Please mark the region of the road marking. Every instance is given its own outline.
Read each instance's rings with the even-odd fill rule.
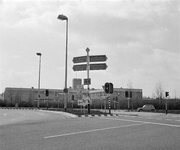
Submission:
[[[154,119],[150,117],[149,117],[146,119]]]
[[[45,115],[42,113],[36,113],[43,116]]]
[[[21,112],[17,112],[25,116],[26,114]]]
[[[148,124],[160,125],[162,126],[175,127],[180,128],[180,125],[169,124],[161,123],[152,122],[140,121],[133,120],[125,119],[111,118],[100,118],[103,119],[107,119],[118,120],[122,121],[135,122],[143,123]]]
[[[82,131],[69,133],[56,135],[49,136],[43,137],[46,139],[60,137],[66,136],[79,134],[88,133],[102,131],[107,130],[120,128],[127,127],[135,126],[147,124],[145,123],[137,123],[139,124],[135,124],[127,125],[119,126],[104,128],[97,129]]]
[[[162,120],[162,118],[156,118],[154,119],[161,120]]]
[[[171,119],[165,119],[169,121],[169,120],[173,120]]]

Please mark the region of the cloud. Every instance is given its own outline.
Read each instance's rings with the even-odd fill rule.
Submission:
[[[30,86],[29,82],[34,84],[32,86],[36,85],[38,72],[38,59],[36,52],[42,52],[42,86],[52,88],[59,88],[64,86],[65,36],[66,25],[65,21],[57,20],[58,14],[65,14],[69,18],[68,63],[68,83],[71,87],[72,78],[77,77],[86,78],[86,72],[73,72],[72,68],[74,64],[72,61],[73,57],[86,55],[85,48],[90,47],[90,55],[106,54],[108,58],[107,62],[108,68],[104,71],[92,71],[90,75],[92,79],[92,87],[99,88],[107,81],[113,82],[116,87],[127,87],[127,80],[132,80],[134,88],[143,88],[145,93],[151,95],[151,92],[158,80],[162,80],[166,86],[170,85],[171,89],[178,89],[179,75],[179,49],[179,1],[152,1],[147,0],[119,1],[86,1],[82,0],[72,1],[38,1],[5,0],[0,6],[0,38],[0,42],[1,58],[2,62],[1,69],[6,70],[3,74],[3,85],[8,85],[10,80],[15,85],[21,85],[16,82],[19,77],[23,76],[23,72],[29,72],[35,76],[32,80],[28,77],[32,76],[27,74],[29,81],[22,81],[22,86]],[[15,76],[10,76],[5,74],[15,74]]]

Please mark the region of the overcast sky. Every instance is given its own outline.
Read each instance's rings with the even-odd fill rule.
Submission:
[[[112,82],[115,88],[127,88],[130,82],[133,88],[143,89],[143,96],[148,96],[152,97],[156,84],[161,83],[165,91],[169,91],[171,98],[175,96],[180,97],[180,8],[178,0],[122,0],[117,1],[113,0],[70,0],[40,0],[0,0],[0,93],[5,91],[5,87],[21,87],[25,88],[38,87],[38,73],[39,57],[35,54],[38,52],[42,53],[41,72],[41,88],[54,89],[64,89],[65,59],[65,41],[66,21],[62,21],[57,19],[58,14],[63,14],[67,16],[69,20],[68,59],[68,87],[72,86],[72,78],[87,78],[86,71],[73,72],[72,68],[74,64],[72,61],[73,57],[82,56],[86,55],[86,48],[89,47],[90,51],[90,55],[105,55],[109,58],[106,61],[108,68],[105,70],[90,71],[91,84],[90,88],[102,89],[102,86],[107,82]]]

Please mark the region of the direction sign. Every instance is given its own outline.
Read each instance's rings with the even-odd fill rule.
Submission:
[[[100,63],[98,64],[90,64],[90,70],[106,70],[108,66],[107,67],[106,63]]]
[[[73,63],[80,63],[88,61],[87,60],[87,56],[82,56],[78,57],[74,57],[73,59]]]
[[[83,64],[81,65],[74,65],[73,68],[74,71],[82,71],[87,70],[87,64]]]
[[[90,70],[106,70],[108,66],[107,67],[106,63],[100,63],[98,64],[90,64]],[[87,64],[83,64],[81,65],[74,65],[73,68],[74,71],[82,71],[87,70]]]
[[[90,56],[90,62],[103,62],[107,60],[107,59],[106,55],[93,55],[95,56]]]
[[[91,55],[93,56],[89,56],[89,61],[92,62],[103,62],[107,60],[107,59],[106,55]],[[73,63],[80,63],[87,62],[87,56],[81,56],[79,57],[74,57],[73,59]]]

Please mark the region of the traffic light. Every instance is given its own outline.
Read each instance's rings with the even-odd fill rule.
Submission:
[[[168,97],[169,96],[169,92],[165,92],[165,96]]]
[[[49,91],[50,90],[46,89],[45,94],[47,96],[49,96]]]
[[[132,98],[132,92],[130,92],[130,98]]]
[[[109,82],[105,83],[104,89],[105,93],[110,94],[114,93],[113,92],[113,84],[111,83],[107,83]]]
[[[109,83],[105,83],[105,88],[104,86],[105,93],[107,93],[108,95],[109,91]]]
[[[127,91],[125,91],[125,97],[128,98],[129,96],[129,92]]]
[[[74,100],[74,95],[72,95],[72,100]]]
[[[112,94],[113,92],[113,84],[111,83],[109,83],[109,93]]]

